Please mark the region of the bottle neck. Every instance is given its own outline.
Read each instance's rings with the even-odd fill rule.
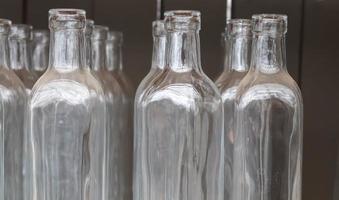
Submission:
[[[107,61],[107,68],[109,71],[122,70],[122,54],[121,45],[115,43],[111,41],[108,41],[106,46],[107,50],[106,49],[107,57],[106,55]]]
[[[92,46],[91,35],[89,34],[90,35],[86,35],[85,38],[85,50],[86,66],[89,68],[93,67],[92,66]]]
[[[29,46],[30,44],[28,40],[29,39],[10,39],[10,67],[15,70],[18,70],[25,69],[29,71],[30,64],[31,54]]]
[[[85,61],[85,41],[84,33],[83,29],[60,29],[62,30],[51,31],[51,43],[50,52],[49,67],[56,69],[60,71],[72,71],[81,68],[87,68]]]
[[[285,71],[286,69],[285,36],[259,35],[254,35],[253,40],[252,63],[251,65],[255,71],[262,73],[268,74],[277,73],[281,71]]]
[[[8,68],[9,55],[8,52],[9,48],[8,43],[8,35],[2,34],[0,32],[0,68]]]
[[[194,70],[201,70],[200,55],[200,46],[199,33],[196,31],[176,31],[172,32],[168,32],[167,37],[166,53],[167,55],[166,61],[166,65],[174,71],[179,72],[184,72]]]
[[[225,58],[225,68],[224,70],[230,71],[230,70],[234,71],[243,72],[248,71],[250,64],[251,41],[251,38],[248,36],[230,36],[229,40],[228,40],[225,52],[226,53]]]
[[[162,36],[154,36],[153,42],[154,41],[153,48],[152,69],[164,69],[165,63],[166,40],[166,36],[164,35],[160,35]]]
[[[103,40],[92,40],[91,45],[91,52],[92,64],[91,66],[92,70],[97,71],[104,69],[105,65],[106,66],[105,41]]]
[[[38,71],[42,71],[46,69],[48,65],[48,57],[49,47],[48,43],[43,43],[39,44],[34,44],[34,48],[32,54],[33,54],[32,57],[33,60],[32,61],[33,68]]]

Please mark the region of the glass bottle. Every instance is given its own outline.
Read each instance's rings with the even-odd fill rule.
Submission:
[[[81,200],[102,199],[103,189],[102,185],[104,173],[105,127],[105,105],[103,91],[101,85],[92,75],[85,62],[85,39],[84,35],[85,23],[85,11],[76,9],[50,9],[49,14],[49,23],[51,38],[51,44],[48,69],[37,82],[32,91],[28,107],[29,111],[27,121],[32,150],[33,162],[31,166],[33,177],[32,187],[33,199],[64,200],[76,199]]]
[[[24,84],[28,93],[30,92],[32,88],[38,77],[35,73],[31,71],[31,58],[32,56],[31,51],[32,31],[33,27],[29,25],[19,24],[13,24],[11,27],[11,32],[9,37],[10,51],[10,67],[22,81]]]
[[[86,19],[85,24],[85,39],[86,47],[85,52],[86,56],[86,64],[90,69],[92,66],[92,44],[91,40],[94,26],[94,21],[90,19]]]
[[[110,54],[106,57],[108,58],[107,63],[108,69],[113,76],[117,78],[121,85],[124,89],[125,93],[129,96],[130,100],[132,100],[134,91],[132,83],[129,79],[125,73],[123,69],[122,47],[123,41],[123,36],[122,32],[116,31],[110,31],[108,37],[107,44],[108,54]]]
[[[165,25],[167,34],[166,55],[166,66],[163,72],[156,77],[151,86],[147,88],[141,101],[136,106],[137,127],[135,127],[134,159],[134,200],[151,200],[166,199],[177,200],[181,199],[210,200],[223,200],[223,156],[223,108],[220,95],[214,84],[202,71],[200,59],[200,42],[199,38],[200,22],[200,11],[167,11],[165,15]]]
[[[140,83],[135,96],[135,103],[138,104],[142,98],[145,90],[152,85],[151,84],[151,83],[155,78],[160,73],[164,70],[165,64],[165,58],[166,38],[165,25],[163,20],[157,20],[152,23],[153,30],[153,46],[152,63],[150,71],[146,76]]]
[[[285,35],[287,31],[287,15],[263,14],[252,16],[253,34],[253,41],[251,63],[250,69],[239,85],[237,95],[237,110],[236,135],[234,147],[234,182],[233,199],[264,200],[301,200],[301,175],[302,153],[302,136],[303,106],[301,94],[297,84],[288,73],[286,68]]]
[[[251,21],[244,19],[233,19],[228,21],[225,33],[227,38],[227,46],[225,58],[224,70],[217,80],[216,85],[220,91],[224,107],[224,127],[225,141],[224,145],[225,155],[224,165],[225,169],[225,180],[224,184],[225,188],[224,199],[230,199],[232,191],[233,156],[233,152],[235,120],[235,114],[234,116],[235,108],[236,93],[240,82],[248,71],[250,63],[250,48],[252,39],[251,30]]]
[[[0,163],[0,199],[5,200],[11,199],[12,200],[21,200],[24,198],[23,189],[23,182],[24,178],[23,169],[24,159],[23,161],[24,145],[24,116],[27,97],[26,96],[25,89],[20,79],[16,76],[14,72],[10,70],[8,66],[9,62],[8,36],[10,31],[11,21],[4,19],[0,19],[0,96]]]
[[[37,74],[39,78],[46,70],[48,65],[49,47],[49,31],[47,30],[34,30],[33,33],[32,52],[32,68],[35,74]]]
[[[107,66],[106,68],[110,74],[119,84],[121,91],[115,93],[121,100],[120,108],[118,110],[118,129],[121,131],[119,140],[112,138],[112,143],[110,148],[116,148],[115,150],[111,150],[110,158],[110,163],[114,163],[118,159],[120,165],[111,165],[109,179],[115,178],[110,185],[117,185],[119,182],[119,187],[114,189],[109,192],[109,197],[117,197],[118,199],[131,200],[132,198],[132,184],[133,162],[133,91],[129,81],[122,71],[122,54],[121,50],[122,40],[122,33],[118,32],[110,31],[106,42]]]

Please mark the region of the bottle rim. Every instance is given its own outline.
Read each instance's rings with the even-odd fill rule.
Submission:
[[[238,18],[240,19],[231,19],[227,21],[225,32],[229,38],[229,36],[251,36],[252,34],[252,24],[251,20],[247,19],[242,19]]]
[[[274,34],[283,35],[287,33],[287,29],[288,19],[287,15],[281,14],[256,14],[252,16],[252,19],[253,33],[258,34],[262,33],[265,34],[276,35]]]
[[[12,24],[10,31],[10,39],[19,40],[26,40],[24,39],[32,40],[33,38],[33,26],[25,24]]]
[[[200,11],[192,10],[174,10],[170,11],[166,11],[164,15],[165,17],[165,24],[167,31],[174,31],[176,30],[181,31],[200,30],[201,26],[201,15]]]
[[[109,28],[106,26],[99,25],[95,25],[94,24],[92,33],[91,38],[93,40],[107,40],[108,32],[109,32]]]
[[[153,28],[152,32],[154,37],[157,37],[166,36],[165,21],[163,20],[156,20],[152,22],[152,30]]]
[[[63,8],[57,8],[55,9],[50,9],[49,12],[49,27],[52,29],[85,29],[86,11],[81,9]]]
[[[109,43],[116,43],[114,44],[122,45],[123,41],[123,32],[119,31],[115,31],[111,30],[113,31],[109,31],[107,39],[108,44]]]
[[[86,37],[91,37],[91,35],[93,31],[94,24],[94,20],[88,19],[86,19],[85,24],[85,33]]]
[[[11,20],[0,18],[0,34],[9,34],[10,30],[10,28],[12,24]]]

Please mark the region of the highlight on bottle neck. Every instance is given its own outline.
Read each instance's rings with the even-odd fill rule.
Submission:
[[[0,67],[8,68],[9,57],[8,50],[8,35],[10,31],[11,23],[11,21],[6,19],[0,19]]]
[[[41,44],[48,44],[49,42],[50,37],[49,32],[50,31],[44,30],[33,30],[33,41],[36,42],[40,43]]]
[[[165,23],[163,20],[155,20],[157,21],[153,21],[152,25],[153,31],[152,29],[153,37],[164,37],[166,36]]]
[[[199,31],[201,27],[201,15],[199,11],[185,10],[177,10],[173,11],[169,11],[165,12],[165,23],[166,29],[168,32],[179,31]]]
[[[54,29],[58,30],[67,29],[85,29],[86,13],[84,10],[78,9],[52,9],[50,10],[49,11],[49,25],[50,29],[54,30]]]
[[[252,35],[252,29],[251,20],[245,19],[230,19],[232,20],[228,20],[225,31],[226,35],[226,39],[228,37],[235,37],[240,36],[251,37]]]
[[[275,14],[257,14],[252,16],[253,35],[254,34],[259,34],[274,36],[284,36],[287,32],[287,15]]]
[[[92,34],[94,26],[94,21],[90,19],[86,19],[85,24],[85,34],[86,38],[90,38]]]
[[[106,42],[106,50],[107,68],[109,71],[122,70],[122,50],[121,50],[123,42],[123,33],[118,31],[109,31],[108,36]]]

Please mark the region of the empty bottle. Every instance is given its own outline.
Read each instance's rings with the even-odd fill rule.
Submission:
[[[201,70],[199,33],[200,27],[200,11],[167,11],[165,15],[165,25],[167,34],[166,55],[166,66],[163,72],[156,77],[151,86],[147,88],[141,101],[136,104],[136,121],[140,121],[135,128],[134,165],[134,200],[151,200],[168,199],[175,200],[184,199],[207,200],[223,200],[223,156],[223,107],[219,92],[214,84]]]
[[[9,37],[10,47],[10,66],[11,68],[21,80],[24,84],[29,94],[38,77],[31,69],[31,60],[32,54],[31,50],[32,34],[32,26],[28,25],[20,24],[14,24],[11,28],[11,32]]]
[[[156,20],[158,21],[154,21],[152,25],[153,29],[153,44],[152,65],[150,71],[146,76],[140,83],[135,96],[135,103],[138,104],[142,99],[143,95],[145,91],[148,87],[152,86],[151,82],[155,79],[155,77],[161,73],[164,69],[165,65],[165,58],[166,38],[165,25],[163,20]]]
[[[95,200],[102,199],[103,189],[102,185],[104,176],[105,124],[105,104],[103,91],[100,84],[92,75],[85,61],[85,39],[84,35],[85,23],[85,11],[76,9],[50,9],[49,14],[49,25],[51,33],[51,44],[48,69],[37,82],[32,91],[28,107],[29,113],[27,120],[32,151],[32,183],[33,199],[64,200],[76,199],[81,200]]]
[[[230,199],[232,191],[233,156],[233,151],[235,128],[235,107],[236,93],[240,82],[248,71],[250,63],[251,42],[252,38],[251,31],[251,21],[244,19],[233,19],[228,21],[225,33],[226,40],[228,45],[227,46],[225,58],[224,70],[217,80],[216,85],[220,91],[224,107],[224,127],[225,141],[224,145],[225,155],[224,165],[225,169],[225,188],[224,199]]]
[[[48,65],[49,47],[49,31],[47,30],[34,30],[33,33],[32,52],[32,68],[34,73],[38,75],[39,78],[46,70]]]
[[[233,199],[262,200],[301,200],[301,172],[302,150],[302,126],[303,106],[301,94],[298,86],[288,73],[286,68],[285,37],[287,30],[287,16],[283,15],[266,14],[252,16],[253,34],[253,41],[251,63],[250,69],[239,85],[237,95],[237,117],[234,150],[234,182]]]
[[[109,178],[111,182],[109,185],[116,185],[115,189],[110,188],[109,197],[127,200],[132,200],[132,184],[133,162],[133,89],[128,79],[122,70],[122,54],[121,50],[122,40],[122,33],[118,32],[111,32],[108,33],[108,38],[106,42],[107,68],[106,68],[113,77],[118,82],[121,89],[121,92],[114,94],[121,99],[120,107],[117,112],[119,116],[117,128],[116,124],[111,128],[119,130],[120,138],[111,138],[111,148],[116,148],[110,150],[110,164],[111,164]],[[118,161],[121,165],[115,165],[113,164]]]
[[[8,68],[9,60],[8,36],[10,31],[11,21],[4,19],[0,19],[0,96],[0,174],[0,200],[22,200],[24,197],[23,189],[24,176],[23,172],[24,158],[24,117],[26,108],[26,94],[25,89],[20,79],[16,76],[14,72]]]

